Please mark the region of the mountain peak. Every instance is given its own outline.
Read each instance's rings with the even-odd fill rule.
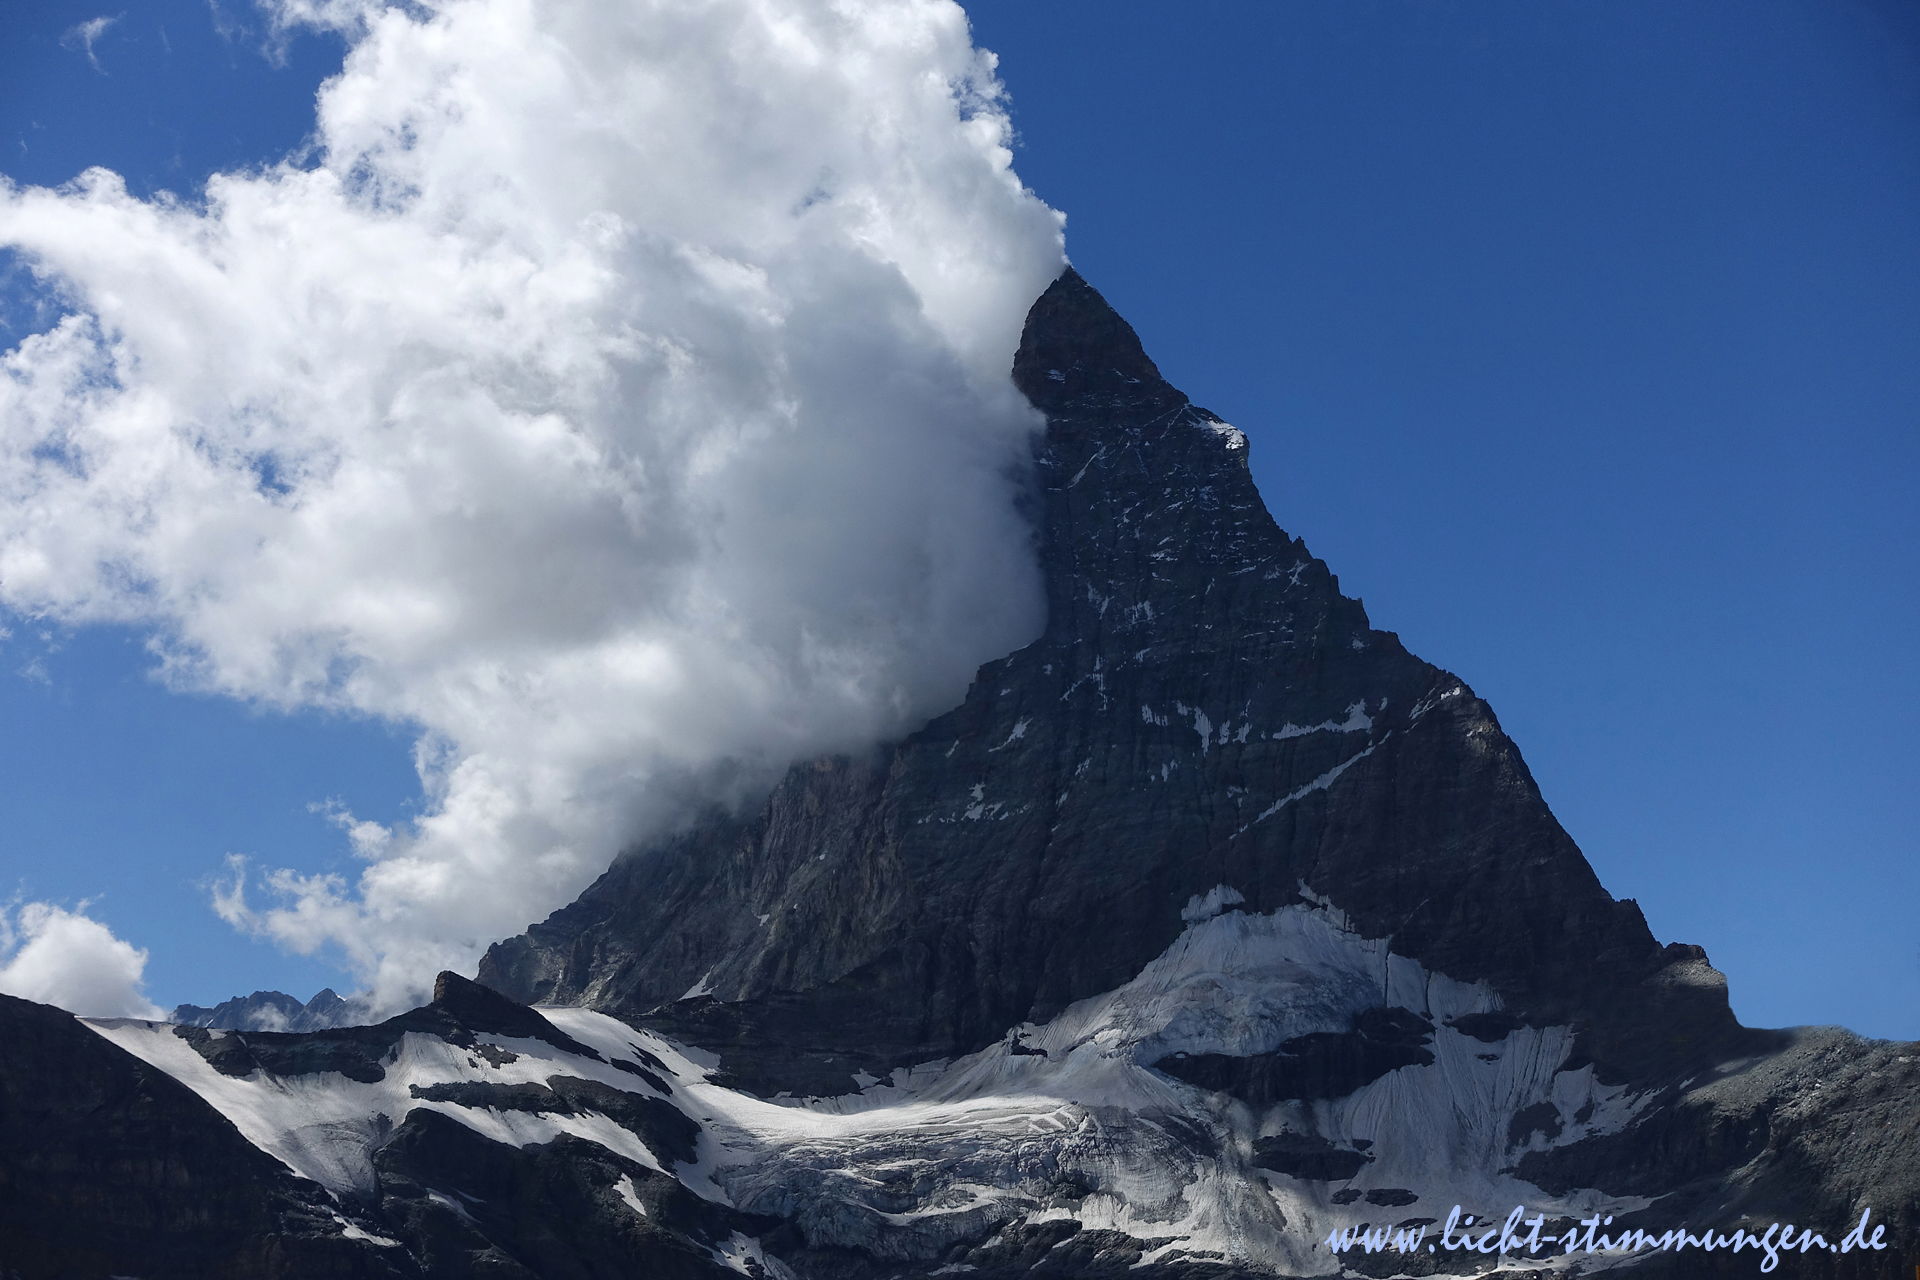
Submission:
[[[795,765],[757,812],[724,813],[618,862],[575,903],[488,952],[478,980],[526,1003],[588,1003],[722,1053],[727,1080],[763,1092],[838,1093],[857,1077],[977,1051],[1023,1021],[1041,1022],[1132,979],[1182,935],[1184,905],[1223,886],[1254,916],[1330,900],[1362,934],[1454,980],[1485,983],[1533,1026],[1591,1022],[1591,1054],[1612,1072],[1650,1049],[1641,1024],[1670,1012],[1675,995],[1637,990],[1663,960],[1637,908],[1611,899],[1554,818],[1490,710],[1455,677],[1407,653],[1268,512],[1247,469],[1247,437],[1165,382],[1131,326],[1071,269],[1032,305],[1012,378],[1048,421],[1035,453],[1039,549],[1048,598],[1047,631],[1032,645],[982,667],[964,702],[896,744]],[[1733,1026],[1723,995],[1701,989],[1697,1039],[1710,1040]]]
[[[1186,397],[1167,383],[1146,353],[1136,331],[1070,266],[1030,307],[1013,367],[1014,384],[1039,409],[1053,414],[1073,403],[1091,398],[1105,405],[1141,406],[1150,401],[1163,402],[1166,409],[1186,403]]]

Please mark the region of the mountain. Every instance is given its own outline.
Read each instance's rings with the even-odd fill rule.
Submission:
[[[1270,518],[1246,470],[1247,440],[1164,382],[1130,327],[1071,270],[1034,304],[1012,374],[1044,416],[1032,508],[1046,577],[1048,629],[1033,645],[983,667],[963,703],[902,741],[795,765],[761,802],[626,854],[575,902],[485,958],[477,982],[441,974],[433,1004],[375,1026],[298,1032],[73,1019],[23,1002],[0,1006],[0,1043],[56,1025],[91,1043],[71,1087],[55,1055],[9,1049],[39,1108],[0,1111],[0,1196],[17,1197],[77,1137],[97,1132],[88,1072],[169,1089],[165,1107],[125,1109],[112,1141],[158,1151],[188,1128],[231,1155],[274,1198],[210,1222],[194,1247],[210,1259],[270,1255],[279,1275],[881,1277],[1133,1276],[1136,1279],[1479,1273],[1495,1261],[1433,1235],[1471,1215],[1475,1237],[1522,1205],[1540,1232],[1573,1235],[1577,1269],[1744,1275],[1759,1253],[1698,1245],[1588,1253],[1580,1234],[1740,1229],[1790,1221],[1823,1234],[1779,1265],[1805,1277],[1884,1277],[1920,1249],[1920,1046],[1870,1042],[1836,1029],[1743,1029],[1697,947],[1660,945],[1631,901],[1614,901],[1542,799],[1494,712],[1458,679],[1376,629],[1327,568]],[[100,1206],[83,1204],[77,1176],[0,1204],[0,1272],[173,1275],[129,1261],[91,1272],[32,1263],[15,1241],[87,1236]],[[293,1016],[270,997],[222,1016]],[[1883,1233],[1837,1253],[1863,1214]]]
[[[322,1187],[290,1171],[164,1066],[144,1062],[61,1010],[0,994],[0,1277],[91,1277],[136,1275],[156,1280],[210,1277],[238,1280],[269,1276],[383,1277],[418,1273],[389,1268],[347,1235],[336,1204]]]
[[[1497,991],[1505,1014],[1527,1026],[1574,1024],[1603,1075],[1673,1072],[1747,1042],[1699,948],[1656,944],[1635,904],[1611,899],[1552,815],[1494,712],[1457,678],[1407,653],[1264,508],[1247,469],[1247,438],[1164,382],[1131,329],[1071,271],[1035,305],[1013,369],[1015,383],[1049,418],[1038,462],[1048,630],[1035,644],[981,670],[964,703],[898,745],[795,767],[758,812],[716,817],[667,848],[622,860],[573,905],[488,953],[480,979],[517,999],[591,1005],[679,1029],[700,1043],[726,1046],[729,1078],[766,1091],[843,1092],[849,1074],[975,1051],[1021,1021],[1045,1022],[1074,1002],[1119,988],[1183,933],[1187,903],[1223,887],[1249,915],[1329,901],[1396,956]]]
[[[310,1031],[365,1024],[371,1021],[371,1007],[363,997],[343,998],[328,987],[303,1004],[294,997],[278,991],[256,991],[248,997],[234,997],[211,1008],[188,1004],[177,1005],[168,1021],[192,1027],[257,1031]]]
[[[235,1032],[125,1019],[81,1021],[54,1009],[0,996],[0,1276],[285,1277],[728,1277],[728,1250],[743,1256],[741,1226],[765,1231],[771,1224],[706,1201],[662,1168],[696,1158],[697,1124],[671,1103],[665,1068],[619,1022],[579,1010],[570,1024],[601,1047],[581,1041],[538,1013],[450,973],[439,975],[432,1004],[375,1025],[307,1033]]]

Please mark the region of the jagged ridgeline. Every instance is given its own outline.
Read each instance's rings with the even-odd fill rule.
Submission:
[[[1493,986],[1510,1018],[1540,1026],[1573,1023],[1600,1070],[1622,1080],[1722,1052],[1737,1032],[1721,985],[1696,948],[1659,946],[1634,903],[1612,900],[1554,817],[1491,709],[1454,676],[1408,653],[1265,508],[1249,474],[1247,438],[1166,383],[1126,322],[1071,270],[1032,309],[1012,377],[1049,423],[1038,452],[1048,627],[1037,643],[981,669],[964,703],[897,745],[797,765],[758,811],[715,817],[672,843],[626,856],[574,904],[487,954],[479,979],[518,1000],[590,1004],[720,1049],[728,1079],[755,1091],[844,1092],[852,1074],[963,1054],[1128,981],[1183,933],[1187,903],[1224,885],[1251,915],[1307,902],[1336,903],[1359,933],[1432,970]]]
[[[1247,469],[1247,438],[1164,382],[1130,327],[1071,270],[1033,305],[1012,376],[1047,421],[1035,444],[1035,508],[1049,611],[1045,635],[980,671],[964,702],[903,741],[795,765],[762,803],[625,855],[575,903],[487,954],[477,983],[443,973],[432,1004],[378,1025],[300,1031],[349,1016],[332,992],[305,1004],[268,992],[156,1023],[86,1020],[0,996],[0,1276],[754,1277],[799,1280],[1125,1276],[1131,1280],[1479,1273],[1495,1258],[1422,1248],[1456,1212],[1497,1223],[1521,1204],[1550,1239],[1590,1221],[1612,1233],[1755,1229],[1786,1220],[1825,1233],[1823,1245],[1781,1260],[1778,1274],[1848,1280],[1887,1276],[1920,1255],[1920,1046],[1865,1041],[1834,1028],[1769,1033],[1739,1027],[1701,950],[1656,943],[1634,903],[1611,898],[1554,817],[1492,711],[1457,678],[1407,653],[1263,507]],[[1759,1252],[1693,1249],[1581,1255],[1573,1265],[1679,1276],[1751,1274]],[[1888,1249],[1829,1250],[1870,1213]],[[1506,1269],[1570,1264],[1558,1249],[1506,1259]]]

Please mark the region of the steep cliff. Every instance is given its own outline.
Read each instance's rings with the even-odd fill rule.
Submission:
[[[1049,624],[1035,644],[982,668],[964,703],[898,745],[796,766],[757,812],[721,815],[675,841],[626,856],[575,903],[488,953],[480,979],[519,1000],[590,1004],[721,1049],[734,1080],[766,1091],[845,1092],[852,1074],[963,1053],[1128,980],[1181,933],[1186,902],[1224,884],[1252,914],[1316,899],[1338,903],[1360,931],[1434,970],[1491,984],[1518,1023],[1580,1025],[1584,1048],[1613,1079],[1682,1071],[1740,1034],[1698,949],[1658,946],[1634,904],[1612,900],[1553,816],[1491,709],[1455,677],[1407,653],[1264,508],[1247,468],[1247,438],[1164,382],[1130,327],[1071,270],[1034,305],[1014,367],[1015,383],[1048,418],[1035,457]]]

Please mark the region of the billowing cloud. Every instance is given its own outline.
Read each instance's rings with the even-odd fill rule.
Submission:
[[[109,928],[80,912],[70,912],[50,903],[32,901],[0,915],[0,992],[65,1009],[86,1016],[160,1019],[164,1013],[145,996],[143,978],[148,952],[114,936]]]
[[[1017,182],[993,59],[972,47],[963,11],[945,0],[457,0],[407,6],[280,0],[276,22],[332,24],[350,37],[345,69],[319,95],[316,164],[215,177],[200,203],[132,198],[113,174],[93,169],[67,188],[0,191],[0,235],[65,303],[66,317],[0,358],[0,603],[70,624],[117,620],[151,627],[167,679],[272,706],[337,708],[414,725],[428,812],[397,830],[334,813],[366,867],[357,880],[235,867],[215,900],[229,921],[303,951],[336,944],[390,1004],[575,895],[624,843],[799,756],[900,732],[960,697],[977,663],[1031,640],[1044,620],[1029,532],[1017,509],[1033,415],[1006,379],[1024,309],[1061,267],[1060,219]]]

